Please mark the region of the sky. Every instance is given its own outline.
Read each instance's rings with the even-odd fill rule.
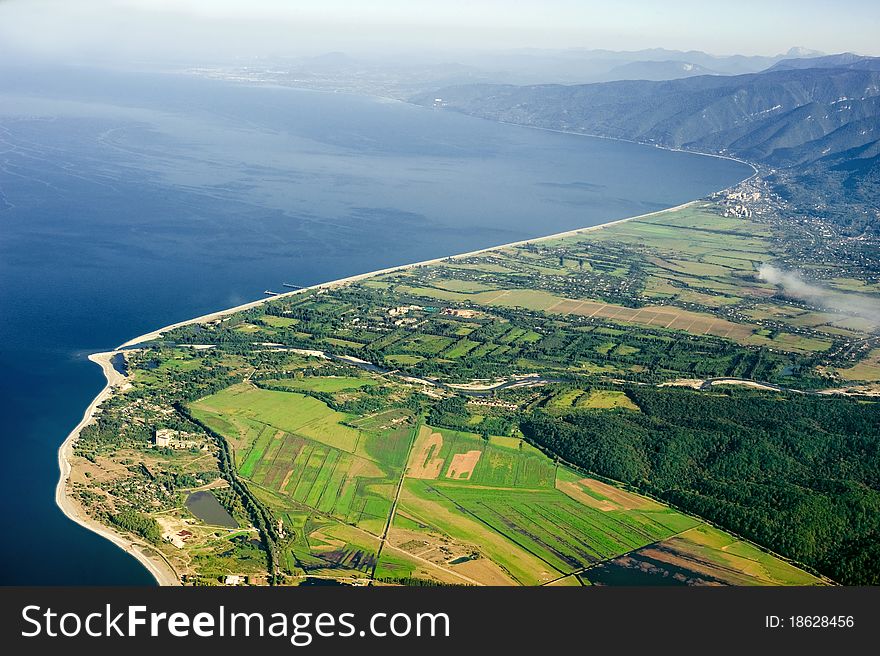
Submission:
[[[419,49],[455,51],[465,49],[498,50],[520,48],[595,48],[629,50],[658,47],[681,50],[700,50],[715,54],[773,55],[798,45],[830,53],[848,51],[880,56],[880,3],[875,0],[728,0],[720,3],[703,0],[605,0],[339,0],[0,0],[0,47],[51,57],[113,57],[137,59],[151,57],[224,59],[272,55],[315,55],[336,50],[356,54],[400,52]]]

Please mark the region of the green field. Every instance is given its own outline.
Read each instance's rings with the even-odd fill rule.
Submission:
[[[378,384],[375,380],[367,378],[360,378],[341,376],[316,377],[272,380],[266,381],[274,387],[283,387],[293,391],[302,390],[331,393],[346,390],[357,389]]]
[[[363,547],[343,542],[339,549],[330,549],[344,525],[355,527],[362,542],[380,533],[390,513],[392,501],[412,437],[409,413],[399,410],[387,411],[371,417],[359,419],[333,411],[320,401],[291,392],[281,392],[237,386],[193,403],[192,408],[197,417],[224,433],[237,445],[235,452],[240,475],[252,484],[262,500],[286,518],[284,524],[301,527],[295,543],[291,545],[291,559],[309,567],[333,569],[340,571],[359,570],[352,563],[326,562],[322,554],[328,553],[337,558],[342,550],[360,554],[367,572],[372,562]],[[327,389],[326,382],[334,381],[333,389],[348,389],[361,378],[311,378],[303,389]],[[350,419],[360,423],[357,429],[337,422]]]
[[[545,403],[548,411],[560,413],[567,412],[575,409],[580,410],[590,409],[597,410],[607,410],[617,408],[638,411],[640,410],[623,391],[609,390],[598,390],[586,391],[582,389],[564,390],[554,395]]]
[[[245,384],[234,386],[194,403],[192,407],[197,415],[214,415],[225,422],[245,428],[250,420],[286,432],[293,433],[319,441],[336,448],[353,453],[357,447],[360,436],[358,431],[342,424],[351,416],[330,409],[325,403],[311,397],[293,393],[261,389]],[[205,418],[210,424],[210,416]]]
[[[650,578],[670,576],[673,572],[680,577],[687,577],[693,582],[703,584],[723,584],[744,586],[759,585],[814,585],[818,582],[814,576],[752,545],[705,524],[701,524],[674,536],[630,553],[622,558],[608,561],[580,575],[583,583],[602,582],[604,572],[612,571],[624,572],[631,585],[650,584]],[[640,566],[641,562],[647,565],[643,570]],[[620,561],[626,561],[621,568]]]
[[[281,328],[287,328],[300,322],[298,320],[290,318],[271,315],[264,315],[261,320],[266,324],[272,327]]]
[[[431,356],[436,355],[448,348],[453,344],[454,340],[448,337],[429,334],[418,334],[406,339],[406,340],[400,344],[408,350],[419,354]]]
[[[554,464],[548,457],[516,438],[492,437],[488,441],[473,433],[425,426],[416,434],[406,409],[391,409],[361,418],[336,413],[318,400],[292,392],[270,391],[239,385],[191,404],[202,421],[219,420],[235,444],[239,473],[252,484],[260,499],[280,515],[294,537],[286,551],[291,565],[311,573],[363,576],[376,564],[376,541],[387,523],[408,452],[410,477],[404,479],[389,546],[375,571],[380,578],[434,577],[451,582],[508,580],[530,585],[546,583],[701,525],[699,521],[639,496],[582,477]],[[572,390],[556,397],[571,406],[584,397],[596,408],[623,407],[626,396],[615,392]],[[450,556],[428,560],[418,555],[419,544],[430,544],[439,535],[448,535]],[[300,385],[305,389],[346,389],[361,379],[318,377]],[[434,478],[422,478],[413,467],[436,459]],[[463,456],[470,457],[468,476],[463,479],[454,473]],[[428,439],[435,445],[421,454],[417,450]],[[422,543],[411,536],[426,535]],[[357,440],[342,438],[352,432]],[[321,436],[309,434],[321,427]]]
[[[477,545],[482,556],[497,564],[514,580],[525,585],[543,584],[607,559],[700,525],[699,521],[638,496],[610,487],[609,499],[601,493],[579,485],[580,476],[561,468],[553,485],[540,489],[528,489],[436,480],[406,479],[395,524],[396,528],[413,532],[442,533],[454,541],[460,540]]]
[[[552,462],[545,456],[533,449],[515,450],[505,446],[498,446],[476,434],[448,429],[427,427],[433,432],[439,433],[443,439],[442,448],[432,456],[444,460],[441,472],[447,472],[455,455],[471,451],[480,451],[480,457],[468,481],[469,485],[536,489],[553,487],[555,472]]]
[[[866,358],[851,367],[839,370],[839,375],[846,380],[853,381],[875,381],[880,380],[880,349],[875,349],[870,352]]]
[[[448,291],[470,293],[490,290],[494,287],[479,282],[454,279],[446,279],[435,282],[434,286]]]
[[[576,401],[575,407],[579,409],[603,409],[622,408],[637,411],[640,409],[629,398],[624,392],[609,390],[596,390],[579,398]]]
[[[450,348],[444,352],[444,357],[455,358],[463,357],[480,345],[481,344],[464,338],[459,340]]]
[[[672,529],[647,515],[624,511],[612,511],[606,512],[588,507],[555,490],[541,492],[509,490],[486,490],[450,484],[424,485],[419,494],[433,495],[454,505],[460,511],[491,527],[510,541],[537,556],[559,573],[569,573],[597,561],[607,559],[643,545],[665,538],[673,534]]]

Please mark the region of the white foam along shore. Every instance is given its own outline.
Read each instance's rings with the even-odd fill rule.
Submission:
[[[73,454],[73,446],[82,429],[93,421],[100,404],[111,396],[116,387],[125,382],[126,377],[114,369],[111,358],[123,349],[158,339],[165,333],[182,326],[208,322],[282,298],[317,290],[342,286],[380,275],[443,262],[450,260],[462,259],[501,249],[583,234],[636,220],[681,210],[700,202],[695,200],[669,208],[587,227],[480,249],[456,255],[448,256],[377,270],[278,294],[166,326],[127,341],[111,352],[91,354],[88,358],[100,366],[108,382],[85,411],[83,418],[62,443],[58,453],[60,476],[56,489],[56,503],[68,518],[109,540],[137,559],[154,577],[159,585],[180,585],[179,575],[164,558],[149,554],[144,550],[156,551],[144,542],[121,534],[91,519],[67,493],[68,480],[71,473],[70,459]]]

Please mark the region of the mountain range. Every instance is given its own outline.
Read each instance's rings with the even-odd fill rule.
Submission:
[[[486,82],[520,84],[549,83],[574,84],[618,80],[657,80],[674,79],[703,74],[736,75],[762,71],[785,59],[818,57],[822,52],[795,47],[785,53],[773,56],[715,55],[693,50],[686,51],[654,48],[631,51],[577,48],[557,50],[533,49],[520,49],[496,52],[457,52],[452,58],[459,64],[470,69],[472,76]]]
[[[661,146],[733,156],[752,162],[768,173],[783,169],[786,176],[828,177],[819,192],[836,197],[846,193],[849,200],[877,212],[880,182],[880,58],[843,54],[823,57],[782,59],[763,72],[738,75],[702,75],[667,81],[629,80],[578,85],[511,85],[471,84],[445,88],[411,98],[416,104],[433,105],[481,117],[506,122],[637,141]]]
[[[793,47],[786,53],[773,56],[713,55],[700,51],[685,51],[656,48],[633,51],[618,51],[576,48],[572,49],[538,49],[529,48],[501,51],[459,51],[356,54],[332,52],[310,57],[282,57],[247,61],[243,66],[233,65],[237,78],[257,76],[283,85],[286,79],[294,79],[298,85],[343,84],[353,89],[380,89],[382,94],[400,97],[445,86],[478,83],[524,85],[553,83],[569,85],[620,80],[668,80],[704,75],[735,75],[759,72],[784,61],[800,58],[822,56],[820,52]],[[230,66],[212,67],[222,69]]]

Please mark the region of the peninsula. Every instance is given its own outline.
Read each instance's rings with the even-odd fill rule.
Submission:
[[[861,583],[876,575],[867,563],[873,526],[849,515],[880,505],[877,494],[861,483],[876,470],[864,454],[880,420],[873,398],[880,379],[871,319],[800,299],[761,272],[786,260],[786,243],[771,218],[741,208],[763,203],[768,190],[757,176],[711,199],[600,226],[365,274],[283,294],[162,328],[94,357],[109,381],[59,451],[58,504],[72,519],[112,540],[144,563],[160,584],[293,585],[319,580],[355,585],[554,585],[637,584],[655,580],[678,584],[785,584]],[[855,283],[842,271],[825,279],[837,289],[874,302],[876,289]]]

